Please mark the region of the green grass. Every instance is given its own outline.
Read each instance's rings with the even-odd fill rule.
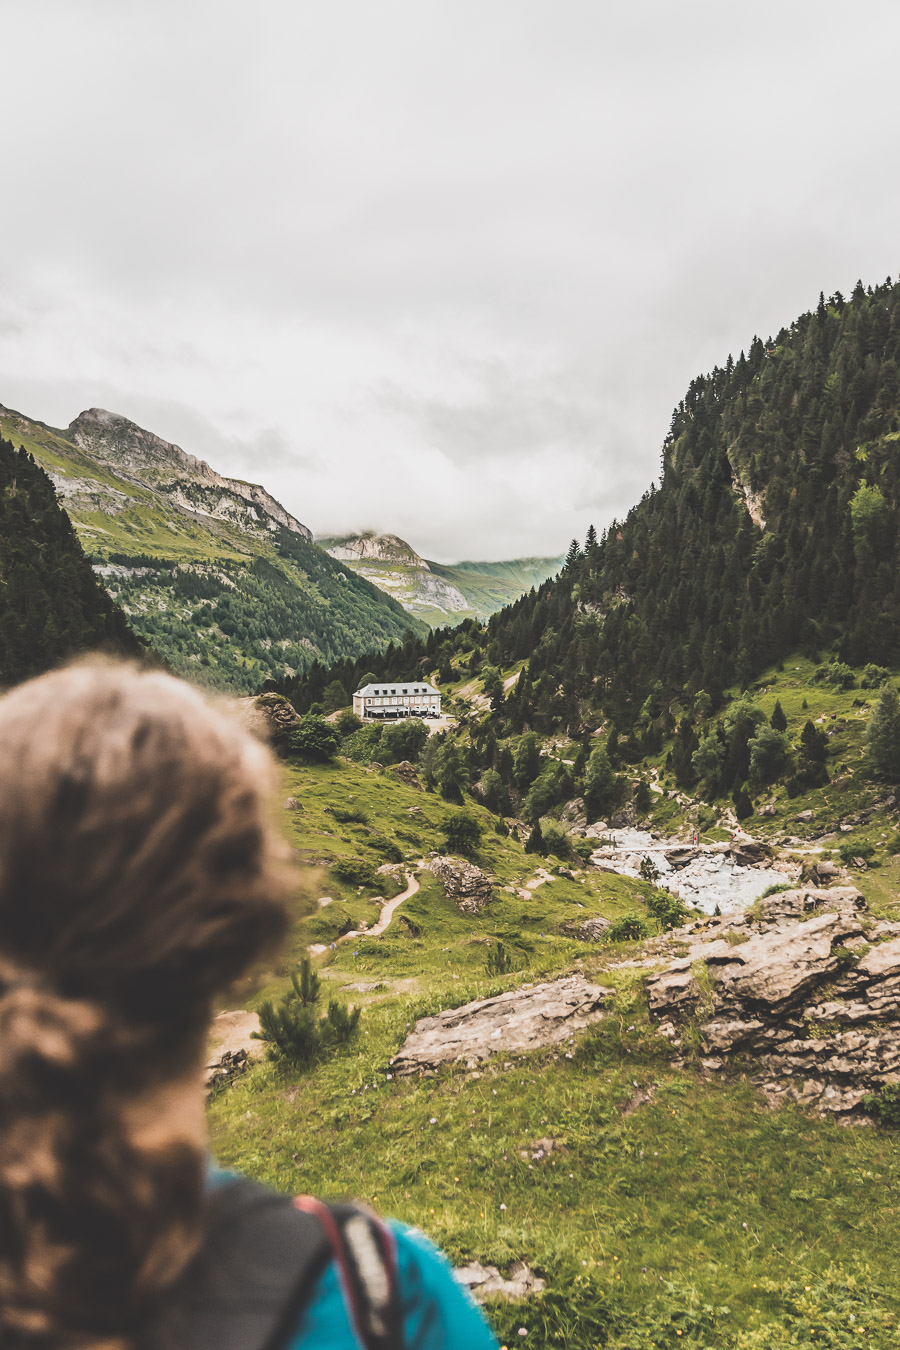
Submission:
[[[287,1191],[358,1197],[425,1230],[458,1262],[474,1258],[502,1266],[523,1258],[549,1281],[545,1296],[520,1306],[497,1305],[489,1313],[507,1345],[524,1325],[527,1344],[584,1350],[688,1344],[746,1350],[775,1346],[895,1345],[898,1310],[894,1276],[900,1254],[900,1155],[897,1135],[880,1129],[842,1128],[789,1107],[772,1114],[738,1071],[712,1081],[692,1066],[675,1069],[645,1010],[642,969],[606,970],[611,961],[638,949],[577,943],[558,934],[559,923],[601,912],[611,918],[643,907],[644,884],[590,871],[580,883],[556,878],[524,900],[517,892],[539,864],[511,840],[490,834],[478,861],[498,879],[494,902],[477,917],[462,915],[425,873],[420,891],[400,908],[420,930],[416,939],[396,920],[382,937],[343,944],[316,963],[328,990],[364,1007],[355,1042],[306,1075],[262,1063],[210,1104],[213,1147],[218,1160]],[[287,816],[293,838],[312,865],[299,898],[291,951],[280,968],[263,973],[248,1001],[283,991],[316,922],[340,903],[348,914],[377,911],[369,895],[333,883],[328,861],[361,854],[366,831],[399,841],[411,860],[439,845],[441,822],[454,808],[383,773],[340,763],[287,769],[285,788],[303,807]],[[612,1013],[573,1048],[487,1062],[479,1076],[447,1069],[434,1078],[390,1079],[389,1062],[418,1016],[573,968],[617,988]],[[484,968],[488,943],[501,939],[521,968],[495,979]],[[365,822],[339,822],[328,807],[365,815]],[[320,894],[333,895],[336,905],[309,914]],[[545,1138],[554,1141],[543,1157],[532,1157]]]

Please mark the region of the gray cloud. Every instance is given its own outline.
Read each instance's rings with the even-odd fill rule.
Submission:
[[[890,170],[895,157],[894,65],[900,10],[888,0],[859,5],[763,0],[751,9],[705,0],[640,0],[621,8],[591,0],[379,0],[333,0],[330,5],[184,0],[125,6],[120,0],[11,0],[5,7],[0,123],[5,210],[0,249],[0,401],[59,425],[94,402],[114,407],[229,472],[262,480],[317,532],[371,525],[406,535],[421,553],[441,557],[560,551],[572,535],[622,514],[654,477],[671,410],[693,376],[791,320],[825,293],[897,272],[899,186]]]

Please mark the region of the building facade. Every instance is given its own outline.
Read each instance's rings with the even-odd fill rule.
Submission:
[[[368,684],[353,694],[353,711],[364,720],[384,720],[410,717],[429,718],[439,717],[441,713],[441,696],[438,690],[426,682],[405,683],[379,682]]]

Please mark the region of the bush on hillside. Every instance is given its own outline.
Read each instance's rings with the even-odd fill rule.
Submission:
[[[347,1042],[357,1027],[360,1017],[360,1009],[349,1010],[333,999],[329,1003],[327,1013],[321,1019],[315,1010],[320,996],[320,982],[307,957],[302,963],[299,972],[291,976],[292,987],[286,997],[277,1004],[267,1000],[259,1008],[260,1031],[252,1033],[253,1038],[267,1042],[267,1056],[272,1060],[284,1062],[298,1068],[308,1069],[330,1049]]]
[[[360,730],[364,725],[362,719],[350,709],[348,708],[342,711],[336,719],[334,725],[340,736],[345,738]]]
[[[524,853],[534,853],[544,856],[546,852],[542,830],[540,821],[536,821],[525,843],[524,848]]]
[[[429,732],[424,720],[417,718],[409,718],[385,725],[380,739],[379,758],[383,763],[398,763],[406,760],[412,762],[418,759],[428,739]]]
[[[664,931],[680,927],[688,919],[688,908],[680,898],[664,889],[655,889],[647,898],[647,907],[651,914],[657,919]]]
[[[470,857],[476,853],[481,843],[484,831],[484,827],[478,818],[463,810],[446,819],[442,827],[444,843],[448,852]]]
[[[292,731],[290,737],[290,749],[293,754],[315,762],[327,762],[333,758],[339,748],[340,740],[338,732],[321,717],[310,713],[301,718],[299,723]]]
[[[545,856],[552,855],[562,860],[570,859],[572,852],[572,839],[562,826],[554,821],[545,821],[542,826],[543,847]]]
[[[375,882],[375,872],[371,863],[358,858],[344,858],[336,861],[331,866],[332,875],[338,880],[352,886],[373,886]]]
[[[646,920],[640,914],[628,914],[614,922],[607,931],[608,940],[614,942],[643,939],[649,935],[649,927]]]
[[[890,678],[890,671],[885,667],[869,663],[864,668],[860,683],[860,687],[864,689],[874,689],[882,687]]]

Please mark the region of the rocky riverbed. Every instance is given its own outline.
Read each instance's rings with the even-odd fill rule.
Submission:
[[[695,908],[707,913],[745,910],[771,887],[799,877],[800,869],[797,865],[778,860],[767,845],[739,833],[732,842],[711,845],[686,843],[682,840],[662,839],[650,832],[631,827],[598,834],[592,861],[597,867],[631,877],[639,877],[642,860],[649,857],[658,873],[658,883]]]

